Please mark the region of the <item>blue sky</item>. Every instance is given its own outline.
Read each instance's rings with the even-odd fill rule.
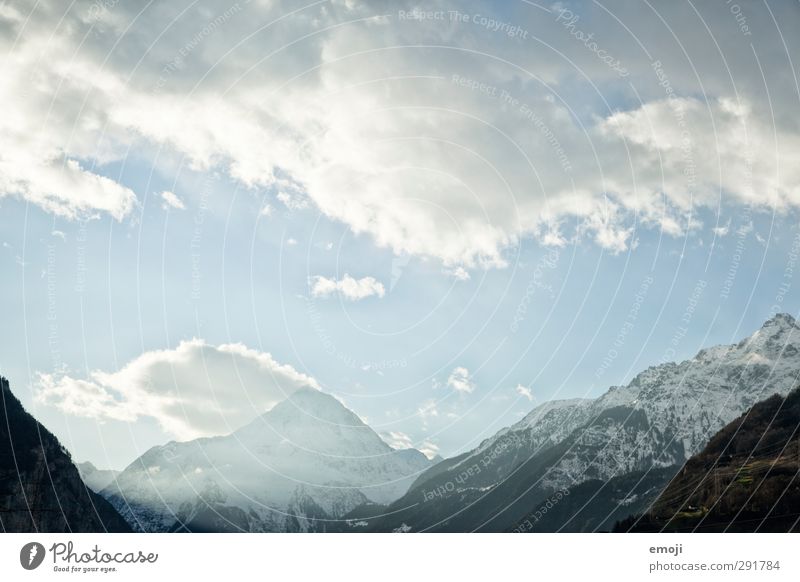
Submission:
[[[5,332],[0,340],[0,369],[29,408],[81,459],[119,469],[154,444],[234,429],[301,385],[312,385],[335,394],[390,442],[448,456],[469,448],[547,399],[596,396],[653,364],[690,357],[701,347],[740,340],[776,311],[800,312],[792,269],[798,247],[797,93],[783,24],[798,19],[797,7],[775,2],[772,14],[748,14],[749,36],[723,4],[698,16],[687,6],[655,10],[609,8],[628,30],[596,5],[504,6],[478,2],[460,6],[468,23],[443,19],[402,20],[395,4],[320,3],[263,30],[256,27],[286,12],[254,2],[238,4],[190,3],[168,29],[151,27],[182,10],[162,4],[138,17],[119,6],[98,10],[80,3],[67,14],[77,29],[62,28],[56,10],[38,9],[28,21],[27,41],[14,43],[24,21],[11,10],[4,17],[3,48],[10,51],[10,81],[0,94],[21,122],[6,127],[17,142],[1,142],[8,179],[0,184],[0,259],[6,279],[0,291]],[[31,84],[33,96],[21,97],[27,78],[69,72],[61,86]],[[529,31],[524,40],[493,31],[482,16]],[[71,46],[67,64],[33,53]],[[602,61],[596,48],[625,62],[626,77]],[[340,286],[349,274],[362,296]],[[93,32],[84,46],[75,37],[83,29]],[[221,418],[206,418],[200,411],[211,406]],[[240,386],[203,386],[203,379]],[[208,372],[208,355],[221,357]],[[591,49],[581,34],[598,39]]]
[[[466,448],[530,410],[535,404],[554,398],[598,396],[609,386],[623,383],[649,365],[688,358],[703,346],[735,341],[755,330],[773,312],[798,230],[789,217],[755,216],[752,230],[742,236],[731,233],[709,250],[710,235],[678,239],[643,230],[637,250],[614,256],[586,242],[551,250],[527,239],[508,256],[519,257],[509,268],[484,271],[462,282],[442,274],[440,265],[414,258],[400,260],[309,209],[256,218],[259,195],[239,192],[233,183],[215,193],[221,210],[206,214],[201,245],[199,297],[193,297],[191,241],[200,207],[188,196],[185,211],[166,210],[157,203],[145,208],[137,225],[121,225],[106,217],[84,223],[57,219],[22,201],[5,200],[2,214],[3,262],[10,279],[2,290],[7,316],[0,363],[27,405],[68,444],[78,459],[89,458],[101,465],[126,463],[140,450],[168,439],[152,419],[142,418],[133,423],[70,416],[55,407],[32,402],[30,387],[36,385],[36,374],[64,368],[79,378],[94,370],[115,370],[144,352],[175,347],[179,341],[200,336],[213,345],[240,341],[316,378],[324,389],[336,394],[380,432],[404,432],[417,444],[430,440],[446,455]],[[322,300],[309,297],[309,273],[373,275],[390,287],[394,260],[396,283],[384,296],[353,303],[337,298]],[[456,394],[445,385],[455,367],[468,368],[475,390],[468,394]],[[740,239],[744,249],[727,298],[726,285]],[[798,314],[797,294],[787,293],[782,300],[782,310]],[[429,417],[418,411],[425,402],[434,402],[439,416]],[[695,296],[698,302],[687,326],[681,322]],[[515,391],[518,384],[531,389],[533,401]]]

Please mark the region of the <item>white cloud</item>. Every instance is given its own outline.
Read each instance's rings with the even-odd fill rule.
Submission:
[[[162,191],[159,195],[163,201],[163,205],[162,205],[164,209],[171,208],[180,210],[184,210],[186,208],[185,205],[181,199],[171,191]]]
[[[289,246],[296,246],[298,243],[299,242],[295,239],[293,238],[289,238],[287,239],[286,240],[286,245]]]
[[[712,231],[717,237],[722,238],[728,235],[730,231],[731,222],[730,218],[725,225],[720,226],[712,228]]]
[[[411,437],[402,431],[389,431],[381,435],[384,441],[393,448],[398,450],[415,448]],[[430,459],[433,459],[439,452],[439,446],[428,440],[421,443],[417,449]]]
[[[195,171],[221,168],[247,187],[268,189],[289,210],[316,209],[399,255],[433,257],[454,268],[505,266],[507,250],[528,235],[558,246],[572,239],[590,241],[617,254],[635,245],[634,226],[657,228],[674,237],[699,228],[693,212],[699,206],[715,210],[720,202],[786,209],[800,205],[800,132],[792,119],[796,103],[785,98],[785,75],[767,67],[767,86],[777,86],[766,108],[762,72],[745,66],[752,58],[735,36],[715,38],[734,65],[732,72],[699,57],[709,52],[687,29],[693,65],[664,66],[678,98],[668,99],[649,62],[641,63],[628,34],[606,35],[608,54],[629,55],[626,65],[637,90],[616,100],[625,103],[641,95],[644,104],[625,111],[610,111],[585,98],[617,75],[544,13],[535,18],[522,8],[510,8],[506,17],[543,41],[541,46],[510,41],[471,22],[447,27],[437,22],[404,22],[378,15],[412,7],[412,1],[388,4],[335,2],[298,11],[282,21],[282,3],[252,2],[221,20],[185,55],[187,43],[209,24],[209,14],[190,11],[175,19],[176,9],[167,2],[142,12],[123,2],[93,15],[94,1],[77,0],[66,13],[40,6],[29,20],[11,8],[0,14],[5,71],[0,83],[0,196],[15,194],[67,218],[99,209],[121,220],[137,203],[133,191],[100,173],[105,163],[122,159],[130,148],[164,148],[185,157]],[[652,14],[633,8],[628,21],[664,47],[674,42],[659,24],[647,25]],[[515,106],[452,80],[454,74],[508,91],[518,102]],[[443,2],[440,6],[475,14],[489,10],[484,2]],[[438,45],[468,47],[464,53],[448,50],[380,50],[386,46]],[[270,35],[260,34],[228,55],[234,44],[273,20]],[[608,22],[602,11],[587,4],[585,22]],[[783,50],[773,32],[759,35],[777,54]],[[281,52],[288,38],[305,40]],[[748,24],[757,29],[762,16],[752,14]],[[168,35],[160,35],[162,22],[173,22]],[[571,61],[554,58],[551,46]],[[707,102],[689,96],[701,94],[712,95]],[[164,67],[184,55],[179,67]],[[722,13],[705,15],[712,19],[731,17]],[[575,81],[585,74],[593,86]]]
[[[229,433],[255,418],[298,389],[304,387],[320,388],[315,380],[290,366],[276,362],[270,354],[253,350],[241,344],[210,345],[199,339],[181,342],[175,349],[146,352],[115,372],[93,371],[87,380],[59,374],[39,374],[35,392],[37,402],[57,407],[67,414],[104,420],[134,421],[142,417],[155,418],[165,432],[181,440]]]
[[[81,103],[88,99],[92,89],[109,78],[94,61],[89,65],[85,57],[76,53],[75,37],[62,30],[48,29],[51,22],[46,19],[49,11],[45,10],[32,18],[16,19],[7,11],[0,14],[0,48],[3,52],[3,74],[0,80],[0,107],[3,111],[0,121],[0,196],[19,196],[58,216],[73,218],[103,211],[120,220],[131,211],[137,201],[133,191],[100,174],[98,167],[114,158],[114,139],[102,133],[105,118],[106,88],[94,95],[96,100],[81,109]],[[18,38],[15,32],[24,26],[28,32]],[[11,42],[18,43],[12,51]]]
[[[413,442],[410,436],[401,431],[389,431],[381,435],[384,441],[396,450],[413,448]]]
[[[515,392],[519,395],[524,397],[528,399],[528,401],[532,401],[533,397],[531,389],[520,384],[518,384],[515,389]]]
[[[432,399],[428,399],[419,406],[417,410],[417,414],[422,418],[423,422],[427,421],[428,418],[437,417],[439,416],[439,412],[438,407],[436,401]]]
[[[324,298],[336,293],[351,301],[355,301],[374,296],[382,298],[385,294],[385,289],[382,283],[370,276],[359,279],[355,279],[346,273],[341,280],[331,279],[321,276],[312,277],[311,282],[311,296]]]
[[[432,459],[436,457],[439,453],[440,447],[430,441],[425,441],[419,446],[418,450],[424,454],[428,459]]]
[[[282,191],[277,194],[277,199],[285,205],[289,210],[302,210],[309,207],[308,201],[299,194]]]
[[[475,385],[471,377],[468,369],[464,367],[457,367],[453,369],[447,381],[447,386],[460,393],[470,393],[474,391]]]
[[[445,274],[451,276],[459,281],[466,281],[471,278],[469,272],[461,266],[451,269],[445,269]]]

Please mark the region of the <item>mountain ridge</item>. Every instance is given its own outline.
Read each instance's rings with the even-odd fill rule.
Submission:
[[[776,394],[759,402],[715,434],[702,451],[691,457],[643,515],[630,517],[617,524],[615,531],[653,532],[664,531],[734,531],[743,532],[766,531],[779,532],[800,531],[800,514],[797,510],[800,502],[800,388],[796,388],[785,397]]]
[[[401,495],[421,471],[432,464],[421,452],[411,449],[395,450],[334,397],[317,390],[307,389],[298,391],[268,411],[229,435],[153,447],[132,463],[102,492],[135,529],[146,531],[318,531],[330,529],[341,517],[364,503],[387,503]]]
[[[577,401],[555,401],[541,405],[517,423],[502,430],[475,449],[442,466],[436,466],[420,476],[410,490],[387,509],[395,517],[375,519],[369,526],[380,531],[409,528],[413,531],[503,531],[513,527],[519,515],[525,515],[552,492],[570,489],[589,480],[604,482],[638,471],[661,469],[682,465],[710,439],[715,432],[763,397],[765,390],[788,393],[800,368],[800,329],[791,314],[776,314],[751,335],[734,344],[708,347],[680,363],[670,362],[646,368],[624,386],[613,386],[599,398]],[[465,466],[474,470],[462,477]]]
[[[106,500],[89,489],[81,479],[78,469],[72,462],[69,452],[62,446],[58,439],[25,410],[18,398],[11,391],[8,381],[0,376],[0,489],[0,529],[5,532],[42,532],[57,533],[80,532],[131,532],[130,527]]]

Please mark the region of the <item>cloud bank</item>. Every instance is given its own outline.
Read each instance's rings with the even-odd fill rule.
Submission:
[[[747,14],[750,35],[746,44],[726,7],[701,7],[699,16],[680,6],[574,6],[566,22],[561,6],[512,5],[500,10],[490,2],[436,2],[442,19],[408,18],[414,3],[330,1],[290,12],[282,3],[268,2],[183,8],[171,2],[141,10],[128,3],[75,2],[67,9],[25,0],[0,10],[0,47],[7,56],[0,87],[0,196],[18,196],[66,218],[99,211],[123,220],[137,206],[136,194],[104,169],[131,151],[167,150],[184,157],[198,171],[221,169],[250,189],[267,189],[289,210],[314,208],[398,254],[436,258],[452,269],[507,265],[509,250],[527,236],[553,246],[586,239],[616,254],[634,247],[638,228],[655,228],[675,237],[701,229],[697,210],[738,204],[784,211],[800,205],[800,130],[796,121],[798,87],[788,71],[795,40],[780,33],[779,23],[798,21],[797,7],[789,4]],[[599,57],[601,53],[621,60],[616,70]],[[451,19],[449,9],[469,18]]]
[[[40,404],[56,406],[66,414],[97,419],[133,422],[140,418],[154,418],[166,433],[180,440],[186,440],[229,433],[263,413],[298,389],[306,387],[320,388],[315,380],[290,366],[276,362],[270,354],[254,350],[240,344],[209,345],[199,338],[181,342],[175,349],[146,352],[115,372],[93,371],[87,379],[77,379],[65,374],[39,374],[35,389],[36,399]]]

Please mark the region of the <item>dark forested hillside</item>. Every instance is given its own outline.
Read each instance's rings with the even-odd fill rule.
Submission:
[[[0,377],[0,532],[128,532],[130,528],[109,503],[86,487],[68,453],[54,436],[31,416],[12,393],[5,378]]]
[[[750,410],[718,432],[703,450],[689,460],[645,515],[626,519],[617,525],[616,531],[734,531],[743,532],[760,531],[775,532],[800,531],[800,409],[800,389],[795,389],[786,398],[776,395],[753,406]]]

